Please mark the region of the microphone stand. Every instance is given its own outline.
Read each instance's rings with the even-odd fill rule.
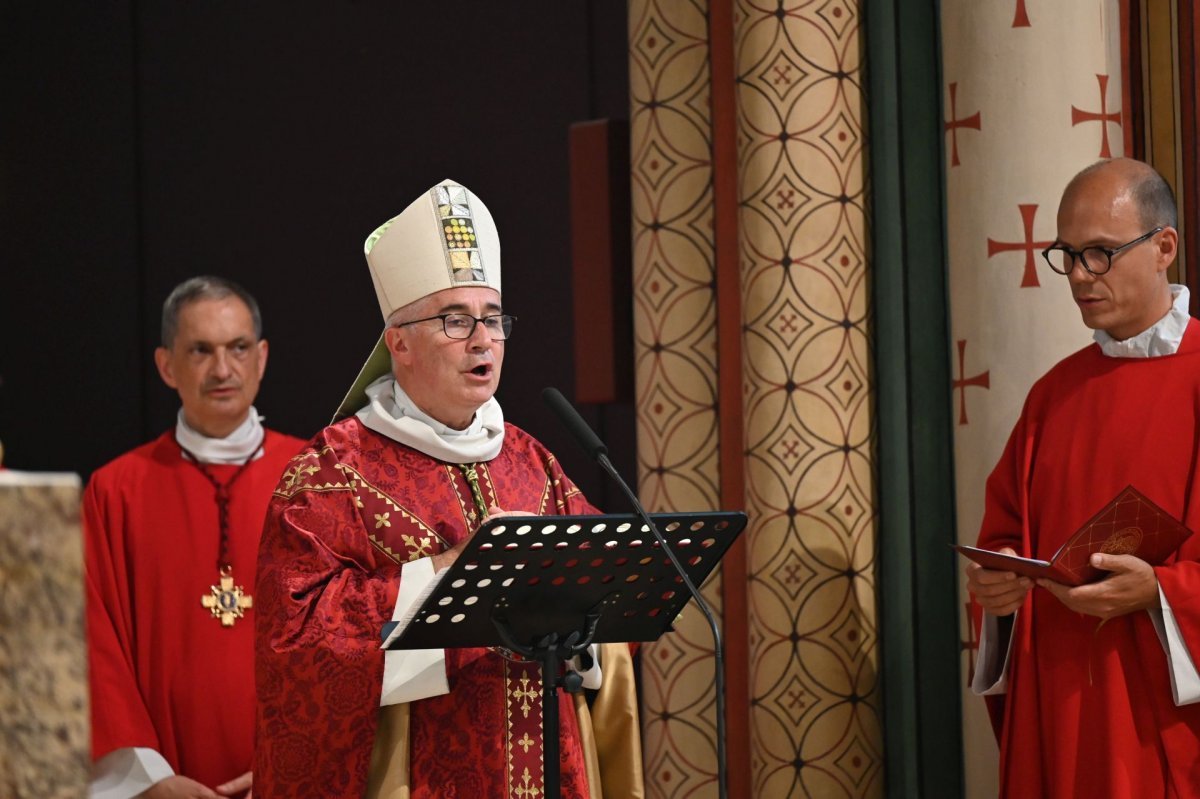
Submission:
[[[620,476],[605,453],[600,453],[596,460],[622,489],[633,505],[637,514],[652,532],[663,551],[667,554],[677,572],[708,622],[714,642],[717,739],[718,785],[720,799],[727,799],[727,789],[725,725],[725,698],[723,646],[720,630],[710,609],[700,592],[692,582],[669,545],[647,513],[634,493]]]
[[[719,799],[727,799],[725,712],[725,688],[722,638],[716,621],[708,605],[665,539],[641,504],[637,496],[620,475],[607,456],[607,449],[570,403],[554,387],[543,390],[543,399],[557,414],[583,447],[615,482],[631,502],[638,516],[652,533],[661,548],[667,555],[676,571],[708,622],[714,642],[718,779]]]

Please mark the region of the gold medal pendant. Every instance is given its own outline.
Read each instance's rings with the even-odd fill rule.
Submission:
[[[245,459],[234,473],[225,483],[221,483],[195,455],[180,446],[180,450],[211,485],[215,491],[219,534],[218,541],[217,565],[219,576],[219,585],[212,585],[210,593],[201,597],[201,605],[210,611],[214,618],[220,619],[222,626],[232,627],[238,618],[244,618],[246,610],[253,607],[253,598],[243,592],[242,587],[234,585],[229,548],[229,533],[230,529],[229,508],[232,486],[251,464],[255,455],[262,450],[262,440],[254,452]]]
[[[211,586],[211,593],[203,596],[201,600],[202,606],[210,610],[213,617],[220,619],[222,626],[230,627],[235,624],[236,619],[245,617],[245,610],[253,608],[253,600],[252,596],[245,594],[240,586],[235,586],[230,569],[221,569],[219,584]]]

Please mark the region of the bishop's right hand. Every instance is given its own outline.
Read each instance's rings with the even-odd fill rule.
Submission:
[[[1019,609],[1033,584],[1032,580],[1012,572],[986,569],[974,562],[969,562],[965,569],[968,590],[974,595],[979,605],[987,612],[996,616],[1007,616]],[[1008,546],[997,551],[1002,554],[1016,555],[1015,551]]]
[[[435,573],[453,564],[464,549],[474,533],[472,534],[448,550],[431,556]],[[536,514],[525,511],[505,511],[494,505],[488,508],[487,514],[482,521],[481,524],[496,518],[522,516],[532,516]]]

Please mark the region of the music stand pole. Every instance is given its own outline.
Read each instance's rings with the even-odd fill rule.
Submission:
[[[727,799],[727,782],[725,690],[723,651],[723,642],[719,628],[707,603],[670,546],[641,504],[638,498],[616,470],[605,452],[597,454],[597,461],[623,490],[640,518],[647,526],[665,553],[707,621],[714,641],[715,691],[715,705],[717,736],[717,770],[719,799]]]
[[[507,649],[540,662],[542,678],[543,758],[543,796],[547,799],[561,797],[560,731],[558,692],[560,686],[569,693],[578,693],[582,686],[582,677],[570,669],[559,679],[558,674],[559,665],[584,652],[592,642],[601,614],[596,609],[586,615],[586,630],[573,632],[560,642],[557,633],[552,632],[540,638],[534,647],[521,646],[511,631],[504,610],[493,610],[492,619],[497,632]]]

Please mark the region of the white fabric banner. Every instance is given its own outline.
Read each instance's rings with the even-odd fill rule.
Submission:
[[[985,480],[998,459],[1032,383],[1060,359],[1092,341],[1073,302],[1066,278],[1051,271],[1039,253],[1055,239],[1058,197],[1068,180],[1080,169],[1100,159],[1123,155],[1122,94],[1119,2],[1115,0],[1063,3],[989,2],[946,0],[941,4],[947,212],[958,541],[974,544],[983,515]],[[967,671],[975,653],[964,651],[962,688],[967,797],[995,797],[997,790],[998,751],[983,702],[969,692]],[[960,589],[962,640],[972,640],[966,610],[967,592]]]

